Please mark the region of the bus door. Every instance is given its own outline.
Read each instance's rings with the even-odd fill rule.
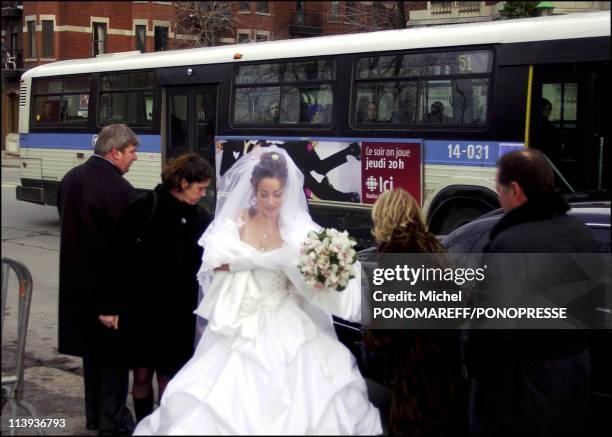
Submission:
[[[609,103],[606,99],[609,95],[609,65],[605,63],[584,63],[580,64],[567,64],[535,66],[532,96],[529,145],[543,150],[576,191],[608,189],[609,180],[609,150],[609,124],[606,119]]]
[[[217,85],[202,85],[198,86],[175,86],[166,88],[166,119],[165,152],[166,162],[171,158],[187,153],[196,153],[208,160],[214,170],[216,120],[217,100]],[[214,203],[215,187],[211,184],[206,196],[202,201],[203,206],[210,212],[214,212]]]

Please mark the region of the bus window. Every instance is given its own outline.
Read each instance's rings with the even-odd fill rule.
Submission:
[[[278,118],[272,111],[272,104],[278,105],[280,98],[280,87],[275,87],[260,87],[240,88],[235,90],[234,109],[234,121],[238,123],[278,123]]]
[[[137,91],[127,93],[127,120],[128,124],[144,124],[152,122],[153,91]]]
[[[89,112],[89,103],[90,81],[89,77],[69,77],[71,78],[47,79],[37,80],[34,85],[34,102],[33,125],[42,127],[51,125],[66,124],[83,123],[87,121]]]
[[[542,84],[542,97],[548,100],[552,106],[549,116],[549,120],[559,128],[566,127],[573,127],[576,121],[577,107],[577,83],[571,83],[546,83]]]
[[[86,121],[88,117],[89,94],[76,94],[74,95],[64,95],[62,98],[62,108],[61,117],[62,121],[72,122],[77,121]]]
[[[101,100],[99,117],[101,124],[112,123],[118,123],[125,120],[125,94],[121,93],[106,93],[100,95],[100,102]]]
[[[295,62],[284,64],[282,70],[283,75],[282,77],[284,82],[298,82],[324,80],[333,80],[334,76],[334,61],[330,60],[320,60],[316,61]]]
[[[323,86],[309,87],[305,87],[300,90],[301,96],[300,121],[304,123],[315,124],[328,124],[331,120],[332,92],[331,85],[321,85]]]
[[[214,148],[215,124],[215,115],[211,108],[215,108],[216,104],[214,97],[211,93],[202,92],[197,94],[195,103],[196,107],[196,146],[200,149],[208,149],[211,153]]]
[[[260,65],[249,65],[240,67],[237,75],[236,82],[238,84],[276,83],[280,82],[279,77],[279,64],[264,64]]]
[[[234,123],[257,124],[307,124],[322,125],[331,123],[333,106],[333,95],[331,82],[334,78],[334,60],[318,60],[316,61],[307,61],[241,66],[237,68],[234,92],[233,119]]]
[[[392,123],[413,123],[416,111],[416,99],[417,81],[410,82],[384,83],[362,84],[358,85],[357,94],[357,110],[356,114],[358,123],[377,123],[381,122]]]
[[[35,114],[34,120],[37,125],[42,125],[52,123],[59,123],[60,105],[60,98],[57,96],[42,96],[35,98]]]
[[[358,60],[356,66],[356,96],[353,108],[353,119],[356,124],[378,123],[401,124],[425,124],[436,123],[452,125],[483,125],[486,120],[489,81],[488,77],[491,72],[492,58],[489,51],[425,53],[371,57],[365,57]]]
[[[170,96],[170,121],[169,125],[170,135],[169,147],[180,149],[188,148],[189,144],[189,130],[188,107],[188,95],[179,94],[177,95]]]
[[[423,81],[419,107],[419,117],[423,123],[458,124],[462,125],[473,124],[482,124],[485,120],[488,84],[488,79],[458,79],[445,81]]]
[[[125,123],[129,125],[146,126],[152,124],[153,116],[153,107],[155,76],[155,72],[132,72],[126,73],[102,75],[98,121],[100,125],[112,123]]]
[[[419,106],[420,110],[420,120],[425,123],[432,123],[453,124],[453,110],[452,85],[452,81],[426,81],[422,87],[423,91],[420,95],[420,102]]]

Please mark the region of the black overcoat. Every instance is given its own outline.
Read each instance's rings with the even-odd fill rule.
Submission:
[[[590,363],[587,349],[590,332],[586,330],[476,330],[471,332],[467,350],[468,368],[473,381],[470,417],[472,435],[581,435],[587,427],[590,390]],[[492,229],[489,244],[484,248],[485,253],[510,254],[545,253],[592,253],[598,250],[589,228],[577,219],[566,214],[569,207],[563,198],[557,193],[538,195],[523,205],[507,213]],[[525,257],[517,256],[499,261],[487,262],[489,269],[487,273],[493,287],[499,284],[517,284],[517,278],[539,277],[543,283],[556,284],[558,272],[538,272],[537,267],[520,261]]]
[[[161,184],[155,188],[157,203],[153,216],[153,193],[148,193],[131,204],[120,221],[120,240],[129,244],[123,251],[138,274],[127,276],[123,282],[128,289],[124,294],[129,295],[129,305],[120,317],[129,346],[127,357],[132,367],[154,367],[167,374],[173,374],[193,355],[196,317],[193,313],[197,306],[199,285],[196,276],[202,261],[202,249],[197,242],[211,219],[209,215],[200,205],[190,205],[177,199]],[[133,243],[139,238],[140,243]]]
[[[78,356],[92,354],[109,361],[116,361],[120,356],[120,332],[106,327],[98,319],[99,315],[117,315],[122,304],[117,285],[117,272],[131,268],[117,263],[117,256],[113,252],[111,243],[117,222],[136,193],[134,189],[113,163],[95,154],[83,164],[74,168],[66,174],[60,183],[58,191],[58,206],[61,222],[59,296],[59,353]]]

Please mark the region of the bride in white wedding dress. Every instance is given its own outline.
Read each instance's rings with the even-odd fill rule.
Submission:
[[[321,229],[309,217],[303,189],[303,175],[283,150],[273,146],[256,150],[243,157],[219,180],[219,197],[215,219],[199,241],[204,248],[203,263],[198,276],[204,290],[204,298],[195,313],[209,321],[193,357],[168,384],[158,409],[138,424],[134,435],[168,434],[382,434],[379,411],[368,401],[366,385],[350,352],[337,340],[332,324],[331,313],[352,322],[361,319],[360,266],[355,265],[357,276],[344,291],[317,290],[306,285],[297,269],[300,246],[309,231]]]

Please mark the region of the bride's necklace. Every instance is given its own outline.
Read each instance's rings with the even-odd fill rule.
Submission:
[[[270,236],[270,234],[266,232],[262,232],[262,240],[260,243],[260,250],[264,250],[269,246],[269,242],[268,239]]]
[[[260,249],[258,250],[266,250],[266,249],[269,245],[269,238],[274,234],[274,230],[267,230],[266,232],[262,231],[261,234],[262,239],[261,239],[259,243]]]

